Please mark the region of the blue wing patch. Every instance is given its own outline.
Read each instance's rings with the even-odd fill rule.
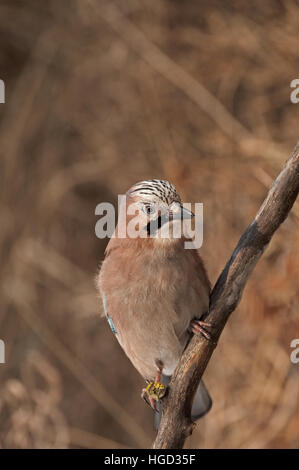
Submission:
[[[110,327],[114,335],[118,334],[117,333],[112,319],[109,315],[107,310],[106,297],[104,293],[103,296],[103,304],[106,317],[108,321]]]
[[[117,332],[115,328],[112,320],[108,313],[107,312],[106,316],[111,329],[114,335],[115,334],[116,336]]]

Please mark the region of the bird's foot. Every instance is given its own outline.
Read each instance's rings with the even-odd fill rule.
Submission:
[[[205,329],[207,328],[211,328],[211,323],[202,321],[198,319],[194,318],[190,323],[190,331],[195,334],[200,334],[200,333],[209,341],[213,340],[212,339],[210,332]]]
[[[142,392],[141,396],[148,405],[156,411],[157,411],[156,404],[156,402],[160,401],[165,395],[166,391],[166,387],[165,386],[162,382],[158,381],[157,382],[149,381],[147,387],[142,390]]]

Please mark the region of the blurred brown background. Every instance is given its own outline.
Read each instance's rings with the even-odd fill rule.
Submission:
[[[152,412],[139,397],[143,382],[125,356],[105,321],[100,318],[101,304],[93,283],[107,241],[95,238],[95,205],[103,201],[113,202],[135,182],[149,178],[166,178],[175,184],[185,201],[204,202],[204,244],[201,251],[213,283],[267,193],[267,189],[297,141],[299,107],[290,102],[290,82],[298,76],[299,4],[294,1],[224,1],[134,0],[122,1],[71,0],[44,2],[36,0],[0,0],[0,77],[6,83],[6,103],[0,105],[1,199],[0,237],[1,285],[0,336],[6,343],[6,364],[0,364],[0,448],[145,447],[153,440]],[[204,377],[214,400],[213,409],[200,423],[186,445],[192,448],[299,447],[299,366],[290,363],[290,341],[299,336],[298,303],[298,215],[298,202],[286,222],[279,230],[248,283],[241,303],[229,322]]]

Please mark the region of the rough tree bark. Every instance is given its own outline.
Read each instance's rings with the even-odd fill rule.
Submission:
[[[232,255],[218,279],[210,296],[210,309],[204,320],[212,324],[210,331],[213,341],[208,341],[202,336],[194,336],[183,354],[170,382],[168,395],[163,399],[164,412],[154,444],[155,449],[165,449],[182,448],[186,439],[192,432],[194,425],[191,420],[191,408],[194,395],[203,374],[215,348],[220,335],[230,315],[235,309],[240,301],[243,290],[249,276],[277,229],[287,216],[295,201],[299,190],[299,141],[271,188],[255,218],[242,235]]]

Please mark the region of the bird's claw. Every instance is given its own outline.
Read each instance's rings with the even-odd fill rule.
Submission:
[[[208,341],[211,341],[212,339],[211,335],[206,329],[206,328],[210,328],[212,326],[211,323],[205,322],[198,319],[193,319],[190,323],[190,329],[192,333],[197,334],[201,333]]]
[[[156,404],[156,402],[160,401],[165,395],[166,391],[166,389],[165,385],[161,382],[157,381],[158,382],[150,381],[149,382],[147,386],[147,387],[142,390],[142,392],[141,396],[148,405],[156,411],[157,411]]]

